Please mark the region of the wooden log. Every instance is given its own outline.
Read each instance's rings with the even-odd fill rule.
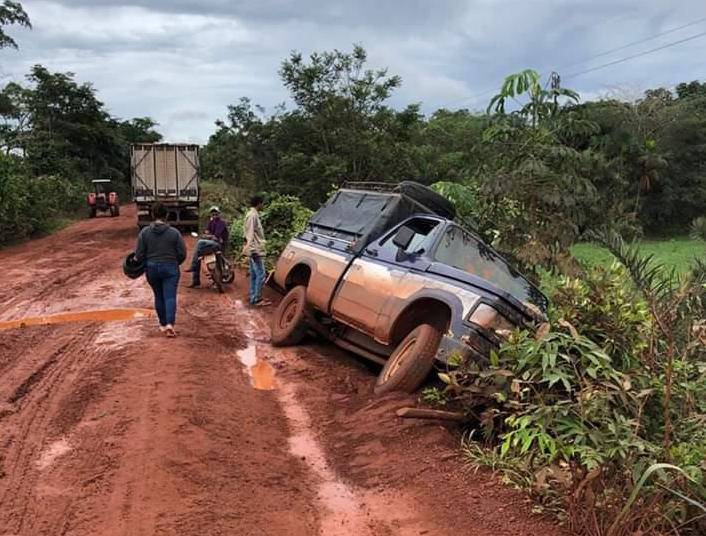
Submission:
[[[431,419],[442,420],[457,422],[467,422],[470,418],[461,413],[438,410],[409,407],[404,407],[406,408],[401,408],[396,411],[396,416],[403,418]]]

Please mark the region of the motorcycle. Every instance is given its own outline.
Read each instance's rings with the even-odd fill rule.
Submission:
[[[209,246],[203,250],[199,260],[206,268],[209,276],[218,292],[224,293],[224,285],[233,283],[235,276],[235,272],[233,268],[226,258],[219,246]],[[213,237],[205,235],[200,236],[195,233],[191,233],[192,236],[201,239],[212,240]]]

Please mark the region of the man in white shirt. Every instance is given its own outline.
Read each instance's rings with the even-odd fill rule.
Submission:
[[[264,306],[269,305],[272,303],[262,299],[262,290],[266,275],[264,263],[265,255],[265,240],[263,228],[259,216],[259,211],[264,207],[264,198],[260,195],[256,195],[251,198],[250,203],[251,207],[246,216],[244,224],[244,234],[245,242],[243,253],[248,256],[249,260],[250,283],[249,300],[251,306]]]

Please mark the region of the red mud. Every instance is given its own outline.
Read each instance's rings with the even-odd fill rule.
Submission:
[[[267,344],[267,311],[252,311],[242,305],[243,277],[239,276],[234,289],[223,297],[208,289],[190,290],[182,280],[176,339],[168,340],[157,331],[154,317],[73,318],[74,322],[0,330],[0,535],[344,535],[560,535],[556,525],[532,515],[524,496],[501,485],[492,475],[469,473],[459,464],[457,436],[433,422],[401,421],[392,410],[410,401],[403,398],[373,399],[371,389],[374,373],[354,358],[327,345],[313,342],[295,349],[277,350]],[[131,281],[121,276],[120,260],[133,246],[136,232],[134,211],[127,208],[121,217],[82,221],[50,237],[0,251],[0,272],[5,276],[0,292],[0,321],[97,310],[150,308],[151,294],[143,280]]]

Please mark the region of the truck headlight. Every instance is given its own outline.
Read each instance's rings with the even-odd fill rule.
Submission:
[[[500,335],[504,335],[514,330],[516,326],[514,325],[499,313],[496,309],[489,305],[481,302],[475,309],[469,317],[469,321],[477,325],[495,332]]]

